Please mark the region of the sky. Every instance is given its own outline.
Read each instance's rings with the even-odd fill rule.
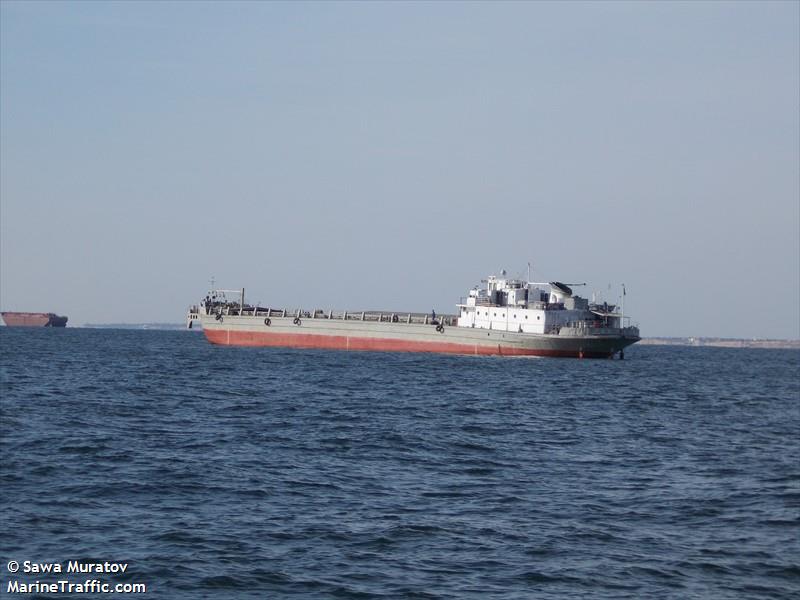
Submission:
[[[469,288],[502,269],[525,278],[529,261],[536,281],[588,282],[582,292],[616,302],[625,283],[625,310],[645,335],[800,339],[800,2],[508,2],[297,2],[22,2],[0,1],[0,307],[4,310],[52,311],[69,316],[71,326],[87,323],[183,322],[187,306],[204,297],[213,276],[218,287],[246,289],[247,298],[265,306],[450,312]]]

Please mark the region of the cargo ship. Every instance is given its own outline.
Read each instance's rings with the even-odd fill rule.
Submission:
[[[14,312],[13,312],[2,312],[0,315],[7,327],[65,327],[69,318],[65,316],[60,316],[53,313]]]
[[[458,314],[419,313],[388,311],[351,311],[280,309],[250,305],[245,302],[245,290],[211,290],[198,305],[190,307],[187,317],[187,328],[200,323],[209,342],[219,345],[338,349],[343,350],[425,352],[483,355],[572,357],[577,358],[624,358],[624,349],[640,340],[639,329],[614,305],[589,301],[573,293],[571,286],[586,284],[540,283],[507,278],[503,271],[500,277],[492,276],[483,281],[485,287],[475,286],[457,306]]]

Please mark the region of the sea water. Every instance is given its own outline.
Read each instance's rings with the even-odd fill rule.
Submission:
[[[0,329],[0,596],[10,585],[96,580],[110,585],[144,583],[147,598],[800,598],[800,351],[777,350],[634,346],[623,360],[542,359],[213,347],[197,332],[66,329]],[[78,564],[126,564],[125,572],[42,574],[34,565],[68,566]]]

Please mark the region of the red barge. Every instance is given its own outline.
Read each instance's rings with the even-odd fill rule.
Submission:
[[[15,312],[2,312],[0,315],[7,327],[65,327],[69,318],[65,316],[60,316],[53,313]]]

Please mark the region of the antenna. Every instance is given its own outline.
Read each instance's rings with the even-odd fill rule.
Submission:
[[[212,274],[210,282],[211,288],[209,288],[213,291],[215,288],[215,278]]]
[[[622,287],[622,295],[621,308],[620,329],[624,328],[624,305],[626,293],[625,285],[623,282]]]
[[[531,265],[530,261],[528,261],[527,266],[527,282],[530,283],[531,281]]]

